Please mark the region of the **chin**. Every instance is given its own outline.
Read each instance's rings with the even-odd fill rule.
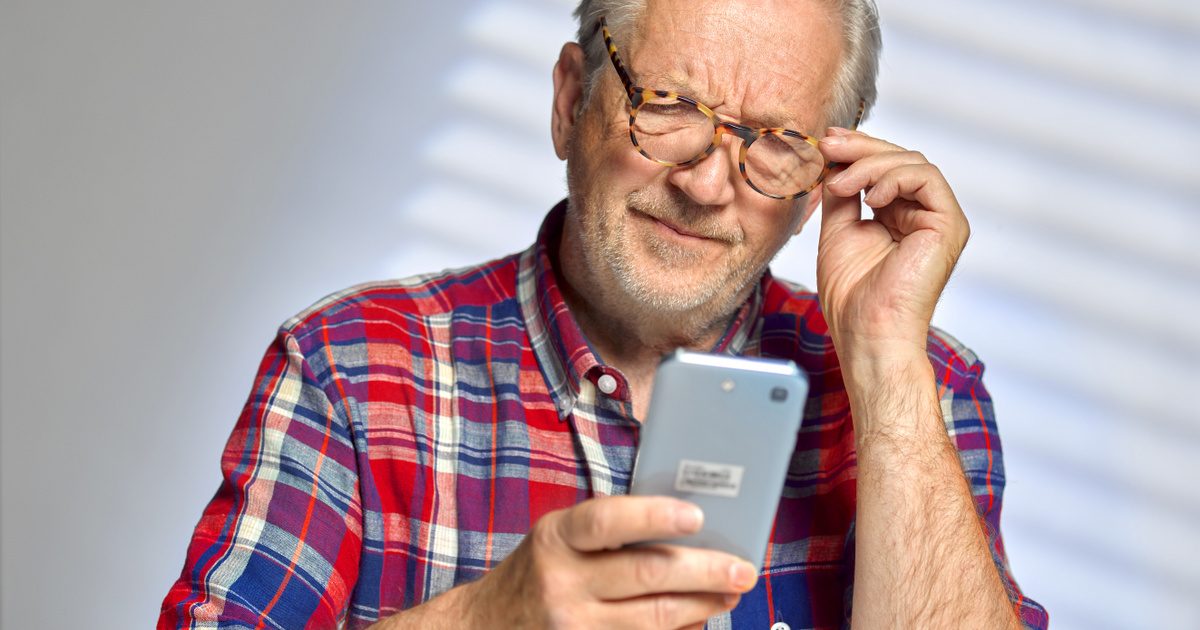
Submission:
[[[737,308],[735,302],[741,291],[731,289],[732,285],[727,273],[701,271],[681,272],[677,269],[663,268],[643,263],[636,270],[616,263],[613,270],[625,295],[647,315],[660,314],[676,317],[707,319],[722,316]]]
[[[709,325],[713,320],[727,316],[739,306],[747,282],[752,281],[749,262],[742,258],[742,252],[725,248],[698,247],[690,244],[673,242],[657,234],[646,225],[631,221],[629,210],[621,204],[621,210],[599,214],[600,220],[584,223],[586,256],[598,274],[592,278],[605,287],[613,307],[635,312],[638,318],[655,319],[670,318],[669,324],[688,329]],[[598,203],[592,207],[605,207]]]

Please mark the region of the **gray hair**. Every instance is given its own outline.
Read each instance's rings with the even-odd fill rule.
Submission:
[[[876,82],[880,52],[882,45],[877,7],[874,0],[822,0],[839,8],[843,24],[844,53],[826,112],[828,124],[848,127],[854,123],[860,101],[865,103],[865,112],[869,112],[877,99]],[[605,17],[610,31],[628,38],[645,10],[647,0],[581,0],[574,13],[578,20],[577,40],[585,52],[585,72],[584,100],[587,100],[608,64],[608,52],[596,25],[601,16]]]

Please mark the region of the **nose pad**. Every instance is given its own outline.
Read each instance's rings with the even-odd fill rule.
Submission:
[[[745,175],[742,166],[746,152],[751,144],[758,139],[757,133],[752,130],[729,125],[720,125],[718,129],[718,146],[726,149],[729,153],[729,166],[732,172],[738,173],[735,179],[744,179]],[[729,144],[724,143],[727,136],[730,140]],[[734,185],[739,185],[735,180]]]
[[[736,149],[732,146],[727,147],[730,153],[730,165],[732,169],[739,172],[739,176],[744,178],[744,173],[741,168],[745,154],[751,143],[758,139],[758,134],[750,129],[723,124],[718,127],[718,145],[724,145],[724,139],[726,135],[741,141]]]
[[[753,130],[723,123],[718,128],[718,134],[728,134],[741,140],[744,144],[748,145],[756,139],[758,134]]]

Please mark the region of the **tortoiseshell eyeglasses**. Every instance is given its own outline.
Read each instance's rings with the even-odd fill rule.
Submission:
[[[833,164],[826,162],[818,147],[818,139],[794,130],[779,128],[753,128],[722,120],[708,107],[688,97],[669,91],[649,89],[635,86],[619,57],[605,19],[601,16],[597,28],[601,31],[613,65],[624,85],[631,107],[629,119],[631,141],[640,154],[657,163],[673,167],[695,164],[709,155],[720,145],[723,133],[730,133],[742,140],[739,156],[739,171],[752,190],[774,199],[796,199],[808,194],[822,182]],[[865,103],[860,104],[853,128],[857,128],[862,119]]]

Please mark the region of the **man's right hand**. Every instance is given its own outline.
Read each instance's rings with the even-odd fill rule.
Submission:
[[[584,627],[677,628],[703,625],[705,619],[735,606],[741,594],[752,588],[757,576],[753,565],[726,553],[669,545],[626,547],[630,543],[673,538],[698,532],[702,525],[703,513],[693,504],[666,497],[615,496],[592,499],[570,508],[546,514],[510,557],[474,585],[476,627],[580,628]]]
[[[453,614],[457,627],[551,628],[700,628],[709,617],[734,608],[742,594],[753,587],[758,575],[750,563],[724,552],[671,545],[625,546],[631,543],[673,538],[698,532],[704,517],[696,505],[667,497],[616,496],[596,498],[543,516],[512,554],[482,578],[446,593],[453,602],[432,600],[429,607]],[[393,620],[405,626],[403,613]]]

